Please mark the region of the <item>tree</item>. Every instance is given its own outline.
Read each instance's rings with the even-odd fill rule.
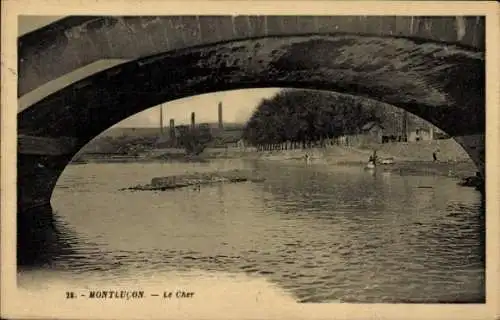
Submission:
[[[352,96],[317,91],[285,89],[269,99],[263,99],[245,126],[243,137],[251,144],[259,146],[281,143],[286,141],[299,142],[304,146],[320,141],[322,144],[324,139],[358,132],[366,122],[380,120],[380,116],[376,112],[378,107],[377,103],[366,99]]]
[[[191,155],[198,155],[202,153],[208,144],[212,141],[213,137],[209,129],[210,128],[203,128],[197,127],[195,128],[190,128],[181,131],[179,137],[177,138],[180,146],[186,149],[186,154]]]

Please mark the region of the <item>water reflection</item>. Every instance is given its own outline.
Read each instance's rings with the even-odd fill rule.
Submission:
[[[456,181],[442,177],[403,176],[391,173],[371,174],[358,167],[329,167],[325,165],[288,165],[256,162],[200,165],[196,170],[210,170],[217,165],[230,168],[250,166],[267,178],[266,182],[207,186],[198,191],[184,190],[153,193],[116,191],[122,187],[146,181],[160,172],[175,173],[194,169],[186,165],[170,168],[161,164],[72,166],[67,171],[53,197],[55,211],[53,227],[58,236],[48,241],[59,250],[50,250],[50,263],[44,262],[55,272],[69,272],[87,279],[118,279],[127,273],[136,272],[146,276],[167,271],[203,270],[217,272],[242,273],[267,279],[301,302],[325,302],[334,301],[357,302],[484,302],[484,200],[473,190],[456,186]]]
[[[484,203],[479,194],[457,187],[455,181],[434,177],[415,177],[359,175],[359,168],[348,168],[340,174],[329,174],[328,168],[316,168],[316,172],[302,172],[305,168],[295,167],[289,173],[300,178],[268,180],[265,190],[273,195],[274,201],[267,201],[268,208],[282,208],[281,212],[287,216],[290,224],[315,223],[315,232],[308,235],[310,245],[307,250],[315,250],[315,243],[319,249],[316,255],[320,255],[330,245],[328,259],[337,253],[341,259],[317,261],[315,274],[327,274],[333,263],[342,269],[352,295],[344,296],[343,300],[358,301],[361,293],[367,301],[383,297],[384,301],[429,302],[444,301],[466,301],[457,291],[466,291],[465,287],[478,292],[484,284],[484,274],[471,281],[467,280],[471,275],[484,268],[484,209]],[[443,285],[452,292],[449,296],[434,297]],[[324,287],[327,293],[329,288],[338,286],[336,277]],[[483,294],[466,296],[475,301],[483,300]],[[314,181],[314,185],[303,188],[304,181]],[[316,290],[310,301],[315,301],[318,294]],[[325,208],[334,208],[334,212],[325,210]],[[327,242],[325,235],[332,236]]]

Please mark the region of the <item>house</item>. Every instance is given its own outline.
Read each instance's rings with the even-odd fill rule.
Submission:
[[[418,127],[408,133],[408,141],[411,142],[426,141],[433,140],[433,135],[432,128],[430,128]]]
[[[213,147],[218,148],[222,147],[226,148],[231,147],[237,147],[240,145],[239,142],[241,140],[243,132],[241,129],[225,129],[221,131],[220,131],[215,135],[214,136],[214,140],[212,146]]]
[[[384,128],[382,125],[377,122],[373,121],[371,121],[362,126],[361,130],[363,143],[367,144],[374,143],[382,143],[383,132]]]

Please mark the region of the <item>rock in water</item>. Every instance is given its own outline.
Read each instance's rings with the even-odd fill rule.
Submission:
[[[263,177],[258,177],[250,171],[245,171],[237,169],[236,170],[208,173],[197,173],[181,175],[161,177],[154,177],[149,185],[140,185],[133,187],[121,189],[119,190],[144,190],[142,191],[159,190],[163,191],[165,190],[181,188],[191,186],[197,186],[215,183],[231,182],[231,183],[248,181],[255,182],[261,182],[265,180]]]

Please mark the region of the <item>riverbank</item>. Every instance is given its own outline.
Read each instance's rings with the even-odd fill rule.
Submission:
[[[202,153],[198,155],[186,155],[184,149],[168,148],[170,149],[155,149],[135,155],[109,154],[83,154],[72,160],[71,164],[100,163],[131,163],[144,162],[148,163],[155,162],[178,162],[182,163],[199,162],[208,162],[217,159],[257,159],[262,155],[253,148],[242,149],[238,148],[208,148]]]
[[[354,146],[330,146],[322,148],[270,151],[261,152],[259,158],[263,160],[291,162],[304,162],[307,154],[309,164],[348,165],[364,166],[375,150],[379,159],[392,158],[394,164],[386,165],[380,165],[376,170],[395,172],[403,174],[416,174],[448,176],[462,178],[475,175],[478,170],[468,155],[458,143],[452,139],[425,141],[404,143],[400,142]],[[437,150],[438,161],[433,161],[432,153]]]
[[[443,139],[441,140],[406,142],[397,142],[381,144],[367,144],[359,147],[359,151],[370,152],[375,149],[379,155],[383,157],[389,156],[400,160],[411,161],[433,161],[433,156],[432,155],[435,151],[438,160],[443,162],[466,161],[470,161],[470,158],[466,151],[453,139]]]
[[[385,165],[379,164],[376,169],[377,172],[391,172],[403,175],[435,175],[453,177],[459,179],[475,175],[477,171],[475,164],[470,160],[444,161],[432,161],[414,160],[398,159],[394,158],[394,163]],[[366,154],[359,152],[353,152],[352,154],[330,155],[326,152],[322,154],[320,151],[314,150],[309,151],[309,159],[306,165],[324,165],[347,166],[355,166],[364,167],[370,154]],[[305,164],[305,152],[303,153],[288,153],[286,158],[278,155],[269,155],[259,158],[262,160],[288,162],[294,163],[301,162]]]
[[[392,143],[355,146],[329,146],[321,148],[263,151],[258,151],[254,148],[207,148],[202,154],[195,156],[185,156],[183,149],[167,149],[153,150],[137,156],[109,155],[88,155],[82,158],[82,163],[149,163],[153,162],[170,163],[207,163],[214,160],[226,160],[237,159],[304,163],[306,154],[309,158],[308,164],[349,165],[364,166],[372,153],[375,149],[380,159],[387,158],[393,158],[394,164],[380,166],[378,170],[396,172],[403,174],[415,174],[448,176],[462,178],[475,175],[477,168],[460,145],[451,139],[443,140],[425,141],[406,143]],[[432,161],[432,153],[438,149],[438,161]]]
[[[265,158],[271,160],[294,160],[303,158],[306,154],[315,159],[323,159],[332,162],[366,162],[371,154],[376,150],[379,158],[392,158],[396,161],[433,161],[433,152],[437,151],[437,157],[440,162],[452,162],[471,161],[469,156],[461,146],[453,139],[411,142],[396,142],[380,144],[366,144],[354,146],[341,146],[335,145],[324,148],[267,151],[261,152],[261,158]]]

